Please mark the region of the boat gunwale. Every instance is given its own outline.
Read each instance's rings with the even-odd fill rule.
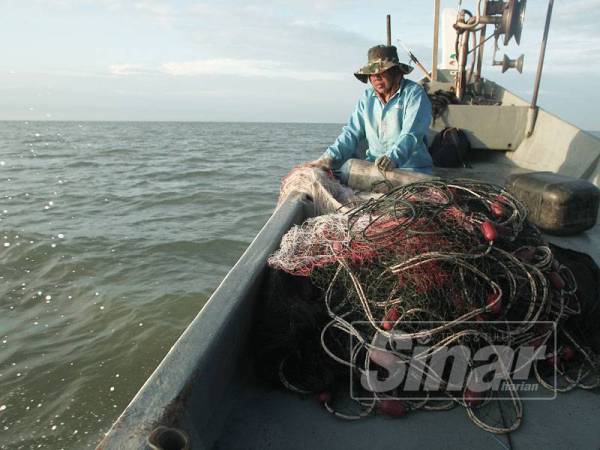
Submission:
[[[179,426],[185,421],[186,407],[192,396],[203,403],[203,411],[196,411],[195,419],[204,414],[203,420],[194,420],[194,432],[201,431],[202,435],[196,435],[195,442],[202,442],[202,446],[210,447],[212,441],[217,439],[220,431],[219,420],[225,420],[227,410],[221,402],[241,360],[242,345],[230,345],[248,336],[251,326],[250,319],[254,294],[258,289],[263,276],[267,258],[278,246],[283,235],[293,225],[301,222],[307,215],[312,204],[304,194],[293,193],[280,204],[237,262],[228,273],[200,311],[184,331],[112,426],[98,446],[98,450],[119,449],[137,449],[146,447],[148,437],[154,428],[160,425]],[[222,357],[225,350],[227,357],[215,358],[220,352]],[[203,383],[195,383],[199,379],[203,379]]]

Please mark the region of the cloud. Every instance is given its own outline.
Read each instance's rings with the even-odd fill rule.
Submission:
[[[109,66],[109,73],[112,75],[120,76],[137,75],[149,72],[143,65],[137,64],[114,64]]]
[[[219,4],[197,4],[187,9],[181,23],[188,40],[203,57],[216,58],[245,58],[284,61],[302,66],[307,70],[328,71],[355,69],[364,57],[356,51],[357,47],[365,50],[371,42],[364,35],[324,22],[324,16],[316,17],[303,10],[304,15],[284,14],[281,8],[274,8],[264,5],[231,6]]]
[[[110,11],[121,11],[127,4],[127,2],[120,0],[36,0],[35,3],[41,7],[48,6],[51,8],[70,9],[79,8],[91,5],[105,8]]]
[[[552,31],[554,32],[556,27],[561,30],[579,29],[582,27],[589,27],[596,30],[597,19],[600,19],[600,0],[570,0],[567,2],[556,2],[553,8],[552,21]],[[547,5],[545,1],[538,5],[529,4],[527,7],[525,23],[536,27],[543,26],[546,17]],[[533,6],[537,14],[530,14],[529,10]]]
[[[282,61],[241,58],[209,58],[198,60],[168,62],[153,66],[132,63],[126,64],[113,64],[108,67],[108,75],[120,77],[140,75],[160,74],[177,77],[225,76],[248,77],[271,79],[285,78],[304,81],[337,81],[347,79],[349,74],[341,71],[310,70]]]
[[[7,75],[13,85],[23,78],[31,84],[18,93],[24,98],[49,84],[65,86],[65,98],[77,97],[70,91],[84,85],[97,99],[104,99],[105,93],[96,96],[99,85],[95,77],[101,77],[108,82],[99,84],[118,91],[119,99],[128,95],[139,100],[141,92],[172,98],[171,111],[205,108],[205,98],[213,99],[207,117],[227,99],[254,96],[264,112],[262,119],[343,120],[352,106],[355,93],[364,88],[351,74],[366,61],[367,48],[383,40],[385,33],[385,14],[392,14],[393,41],[400,36],[427,68],[431,67],[432,2],[419,0],[385,1],[368,4],[361,0],[115,0],[6,0],[8,17],[4,36],[8,39],[31,21],[24,42],[39,42],[41,46],[16,45],[5,60],[5,67],[12,68],[20,75]],[[596,75],[600,69],[600,26],[600,0],[555,1],[542,85],[547,104],[590,123],[598,123],[592,107],[597,96]],[[501,75],[499,67],[491,67],[492,42],[486,47],[484,75],[529,98],[533,81],[548,2],[529,0],[521,46],[501,46],[496,59],[506,53],[511,59],[525,53],[525,74],[519,75],[513,70]],[[231,117],[231,108],[222,107],[222,119],[243,119],[242,115]],[[289,96],[289,102],[280,108],[271,100]],[[69,39],[65,29],[72,25],[79,39]],[[443,5],[456,7],[456,0],[444,0]],[[400,58],[405,61],[409,58],[398,45]],[[566,102],[562,92],[572,96],[573,101]],[[475,0],[462,3],[470,9]],[[15,106],[23,101],[15,94]],[[421,77],[416,68],[413,78]]]
[[[597,56],[600,49],[600,30],[596,25],[600,20],[600,0],[572,0],[567,2],[556,2],[553,9],[552,18],[548,41],[544,71],[560,74],[566,74],[576,72],[580,73],[595,74],[600,70],[600,60]],[[518,51],[526,54],[526,58],[529,62],[526,66],[526,72],[535,72],[547,10],[547,2],[528,2],[525,20],[523,44]],[[511,51],[513,57],[518,56],[517,49]]]
[[[573,33],[567,36],[565,35],[554,36],[554,40],[551,35],[548,42],[547,57],[547,62],[552,71],[568,74],[576,72],[580,73],[597,74],[600,69],[600,58],[597,56],[600,52],[600,39],[590,39],[589,35],[582,33]]]
[[[164,1],[152,0],[144,0],[142,1],[136,1],[133,5],[135,9],[151,16],[162,26],[171,26],[177,17],[177,10],[170,4]]]
[[[30,76],[53,77],[78,78],[86,79],[95,78],[106,78],[111,76],[104,71],[84,70],[66,68],[64,69],[34,70],[24,70],[19,72],[12,70],[9,73],[13,75],[18,73],[21,76],[26,75]]]
[[[120,10],[120,14],[155,22],[177,33],[165,37],[171,41],[176,40],[182,44],[175,57],[193,61],[195,53],[201,59],[233,59],[278,61],[302,69],[293,71],[288,67],[290,76],[301,77],[295,72],[313,72],[310,78],[331,79],[331,75],[321,75],[325,73],[343,71],[347,73],[358,68],[363,62],[367,48],[375,43],[358,30],[354,31],[343,25],[336,25],[331,22],[338,10],[350,10],[364,4],[356,0],[266,0],[254,3],[241,3],[229,0],[218,2],[170,2],[163,0],[136,0],[128,2],[123,0],[36,0],[48,6],[58,3],[73,9],[84,10],[85,6],[92,5],[110,10]],[[254,64],[247,69],[251,71],[256,69]]]
[[[223,58],[218,58],[181,62],[171,62],[160,65],[160,70],[168,75],[177,76],[228,75],[250,77],[279,78],[288,78],[307,81],[314,80],[341,80],[345,78],[346,74],[338,72],[316,71],[289,67],[286,63],[276,61],[266,60]]]

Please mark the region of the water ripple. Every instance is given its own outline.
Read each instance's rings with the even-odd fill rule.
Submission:
[[[340,125],[184,123],[0,122],[0,325],[0,407],[0,449],[30,448],[79,449],[96,444],[255,236],[275,207],[281,177],[295,164],[318,157],[340,130]]]

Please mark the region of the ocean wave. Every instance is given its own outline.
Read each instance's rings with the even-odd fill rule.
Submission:
[[[74,449],[94,446],[200,309],[266,221],[277,200],[280,179],[295,162],[319,157],[316,143],[333,141],[340,126],[176,123],[0,123],[4,166],[11,174],[0,182],[7,195],[0,219],[0,277],[0,391],[6,408],[1,418],[10,431],[3,436],[0,448],[43,446]]]

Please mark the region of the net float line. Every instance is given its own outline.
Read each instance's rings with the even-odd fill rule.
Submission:
[[[566,266],[559,263],[537,229],[527,221],[527,209],[501,186],[469,180],[419,182],[393,189],[381,196],[330,214],[314,217],[293,228],[283,237],[280,247],[268,260],[269,267],[309,279],[323,291],[323,305],[330,319],[320,330],[321,350],[326,357],[360,377],[392,358],[398,364],[422,364],[417,372],[430,375],[443,386],[450,386],[446,374],[436,372],[429,362],[433,356],[456,344],[466,345],[472,356],[483,345],[507,345],[514,349],[527,345],[542,349],[556,338],[564,355],[549,355],[533,363],[535,377],[542,386],[555,391],[577,388],[592,389],[599,385],[597,356],[574,339],[567,326],[567,319],[580,313],[575,277]],[[442,398],[391,403],[397,392],[369,392],[374,402],[358,405],[359,413],[337,410],[333,400],[326,402],[326,408],[340,418],[357,419],[375,412],[398,416],[417,410],[442,410],[458,406],[466,408],[468,417],[479,427],[489,432],[500,434],[516,430],[522,422],[523,406],[511,377],[522,367],[501,367],[512,415],[508,423],[495,423],[483,414],[496,403],[487,400],[489,393],[475,395],[466,384],[460,392],[441,390]],[[396,341],[428,343],[428,350],[416,355],[393,346]],[[548,358],[554,358],[561,382],[560,387],[547,381],[549,370]],[[389,340],[384,352],[372,344],[375,336]],[[475,374],[480,362],[469,358],[469,375]],[[556,329],[544,328],[539,322],[556,323]],[[351,338],[354,346],[344,345]]]

